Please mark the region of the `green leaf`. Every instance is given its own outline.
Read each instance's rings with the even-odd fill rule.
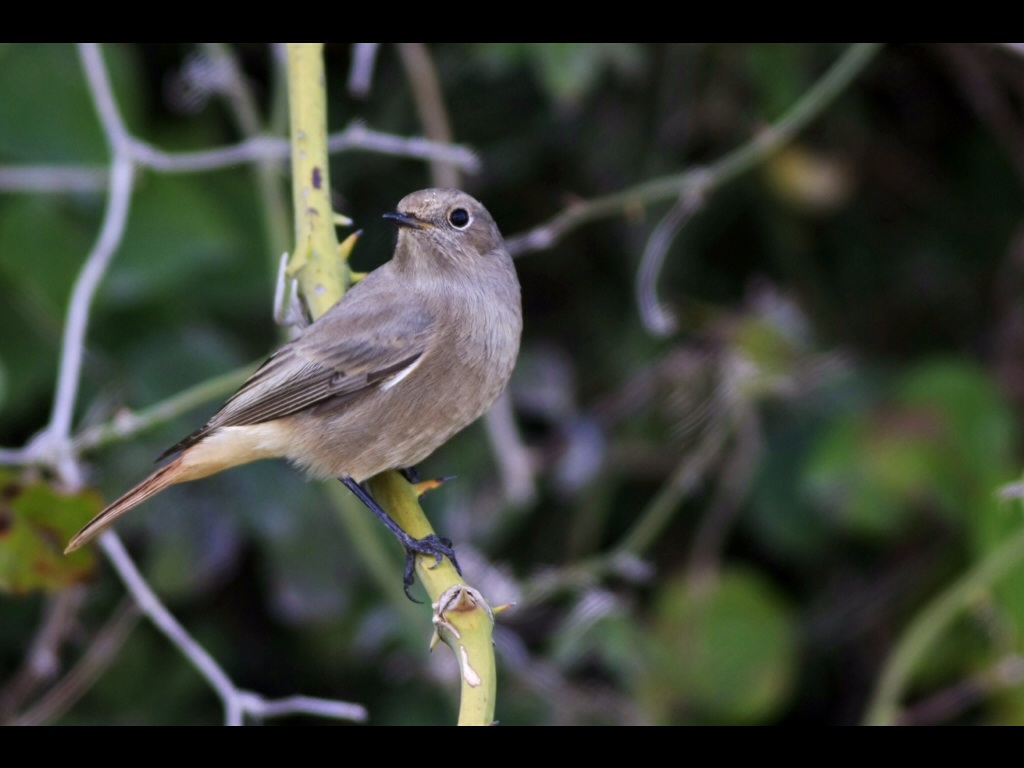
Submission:
[[[853,412],[840,419],[819,442],[808,465],[807,486],[820,508],[831,511],[833,519],[852,532],[870,535],[888,535],[906,525],[923,505],[976,527],[986,519],[980,508],[990,501],[998,485],[1010,480],[1010,460],[1014,423],[991,382],[982,372],[967,364],[943,361],[926,363],[910,371],[897,385],[893,396],[866,412]]]
[[[73,534],[103,508],[99,495],[92,491],[69,495],[58,493],[48,484],[36,481],[24,484],[11,472],[0,472],[0,590],[20,594],[38,590],[55,591],[81,581],[91,574],[95,566],[95,551],[88,547],[65,557],[63,550]]]
[[[703,722],[760,723],[780,715],[793,689],[797,655],[797,635],[792,609],[773,586],[755,573],[727,569],[716,583],[695,587],[682,578],[667,585],[656,602],[651,651],[647,658],[648,667],[639,691],[656,722],[678,722],[681,716]]]

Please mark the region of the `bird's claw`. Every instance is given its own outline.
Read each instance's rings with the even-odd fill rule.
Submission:
[[[413,602],[420,602],[411,596],[409,590],[414,581],[416,558],[418,554],[435,557],[435,563],[429,567],[433,570],[442,563],[444,557],[448,558],[457,572],[461,576],[462,572],[457,560],[451,539],[431,534],[421,539],[410,538],[405,544],[406,552],[406,563],[403,582],[405,594]]]
[[[397,471],[411,484],[416,484],[420,482],[420,476],[418,470],[413,466],[401,468]]]

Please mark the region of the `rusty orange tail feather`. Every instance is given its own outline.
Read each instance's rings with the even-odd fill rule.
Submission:
[[[125,513],[171,485],[190,478],[183,477],[183,457],[179,457],[169,464],[159,469],[107,507],[89,522],[70,542],[65,550],[65,554],[71,553],[93,539]]]

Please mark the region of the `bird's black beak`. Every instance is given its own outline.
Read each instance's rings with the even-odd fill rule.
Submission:
[[[405,227],[415,229],[422,229],[426,226],[424,222],[412,214],[401,213],[397,211],[390,213],[384,214],[383,217],[400,227]]]

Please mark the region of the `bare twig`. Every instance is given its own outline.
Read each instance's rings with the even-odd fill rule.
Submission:
[[[517,505],[526,505],[535,497],[536,491],[529,453],[520,436],[514,417],[511,400],[506,392],[484,417],[485,426],[507,499]],[[398,46],[414,96],[421,124],[427,137],[443,146],[449,146],[453,138],[444,98],[431,57],[423,43],[399,43]],[[455,165],[441,161],[433,161],[430,166],[433,186],[444,188],[458,188],[462,186],[461,174]]]
[[[111,184],[104,221],[96,244],[87,258],[73,290],[65,328],[57,390],[49,429],[54,436],[65,441],[70,435],[74,407],[80,375],[90,308],[95,292],[109,265],[114,253],[119,245],[125,228],[131,200],[134,172],[132,162],[122,155],[114,159],[111,170]]]
[[[702,195],[707,195],[738,176],[753,168],[790,140],[823,111],[867,66],[882,46],[877,43],[861,43],[850,46],[829,70],[777,123],[760,132],[748,142],[706,168],[695,168],[679,174],[648,181],[607,196],[576,203],[544,224],[506,241],[511,253],[515,256],[551,247],[564,235],[585,223],[619,213],[631,207],[682,196],[685,191],[695,190]]]
[[[102,56],[101,47],[97,44],[79,44],[79,52],[92,97],[107,140],[113,153],[124,152],[131,138],[122,118]]]
[[[114,442],[126,440],[155,427],[159,426],[195,408],[211,401],[221,400],[238,388],[259,364],[255,362],[195,385],[165,400],[138,411],[120,410],[108,421],[85,428],[72,439],[72,448],[76,455]],[[44,462],[46,457],[33,450],[31,446],[21,449],[0,449],[0,465],[25,465]]]
[[[291,144],[287,139],[268,136],[257,136],[230,147],[205,151],[171,153],[165,152],[137,139],[132,139],[133,157],[141,164],[156,170],[169,173],[185,173],[218,169],[242,163],[271,158],[284,160],[289,156]],[[348,151],[363,150],[404,157],[442,162],[459,166],[472,173],[480,169],[480,160],[471,149],[421,138],[406,138],[372,130],[359,121],[353,121],[344,130],[328,135],[328,148],[331,154]]]
[[[304,696],[292,696],[276,700],[264,698],[255,694],[242,692],[247,713],[256,718],[269,718],[300,714],[308,714],[328,718],[364,722],[369,718],[365,708],[359,705],[333,700]]]
[[[101,168],[46,166],[40,167],[32,166],[0,167],[0,191],[12,191],[29,193],[82,192],[100,191],[107,187],[107,169]]]
[[[379,43],[357,43],[353,45],[352,60],[348,83],[348,90],[351,95],[357,98],[364,98],[370,91],[377,55],[380,45]]]
[[[688,582],[691,589],[699,589],[718,575],[727,537],[758,466],[758,456],[761,446],[759,420],[755,410],[743,403],[735,419],[735,445],[725,460],[717,481],[713,498],[701,520],[694,537],[688,570]]]
[[[901,701],[912,674],[937,639],[949,626],[976,598],[978,594],[988,590],[1024,561],[1024,531],[1017,531],[990,552],[972,568],[939,594],[918,613],[897,641],[882,671],[865,714],[866,724],[884,725],[897,723],[901,715]]]
[[[286,139],[270,136],[256,136],[233,146],[196,152],[166,152],[134,137],[126,136],[124,143],[125,152],[135,163],[163,173],[190,173],[217,170],[250,162],[287,159],[291,144]],[[479,157],[468,147],[440,143],[419,137],[407,138],[372,130],[359,121],[354,121],[345,129],[328,136],[328,148],[332,154],[357,150],[437,162],[459,167],[470,173],[479,172],[481,165]],[[58,168],[49,173],[42,167],[0,167],[0,191],[49,192],[84,191],[104,188],[107,184],[106,173],[92,168]]]
[[[537,492],[530,452],[521,439],[516,423],[511,398],[507,391],[486,414],[484,421],[507,500],[514,505],[523,506],[530,504],[536,497]]]
[[[135,412],[125,409],[118,412],[109,421],[89,427],[74,437],[73,446],[77,453],[103,446],[112,442],[128,439],[138,434],[167,422],[205,403],[222,399],[237,389],[253,371],[258,363],[252,363],[193,386],[165,400]]]
[[[713,464],[721,455],[731,431],[730,424],[713,422],[709,425],[697,447],[680,461],[676,469],[655,497],[640,514],[637,521],[614,548],[613,554],[642,556],[658,538],[676,511],[681,500],[692,491],[710,470]]]
[[[219,696],[225,709],[225,724],[230,725],[242,725],[246,714],[259,717],[270,716],[261,696],[251,692],[238,689],[213,657],[198,643],[189,634],[160,601],[139,572],[117,535],[108,530],[99,540],[101,548],[142,611],[149,619],[193,665]],[[367,718],[365,710],[357,705],[334,701],[336,708],[332,713],[325,707],[317,713],[325,716],[359,720]],[[275,715],[286,714],[284,706],[279,704],[272,709]],[[304,705],[298,709],[286,711],[308,712],[313,711]],[[299,698],[300,703],[314,700]]]
[[[51,722],[67,710],[85,694],[117,657],[125,641],[138,622],[139,614],[137,606],[132,601],[125,601],[114,613],[103,628],[94,638],[87,652],[73,669],[36,704],[13,721],[13,725],[39,725]]]
[[[231,680],[210,654],[198,643],[189,634],[157,597],[136,567],[116,533],[107,530],[98,541],[108,560],[143,613],[153,623],[192,664],[195,669],[204,677],[221,699],[225,709],[225,720],[228,725],[242,725],[243,712],[242,703]]]
[[[703,201],[698,189],[694,187],[680,198],[656,227],[648,240],[637,275],[636,288],[637,301],[642,321],[647,330],[654,335],[668,335],[676,330],[677,321],[674,315],[658,301],[657,284],[669,247],[686,224],[701,207]]]
[[[58,473],[64,483],[73,488],[80,488],[82,481],[80,469],[71,445],[70,436],[74,407],[79,385],[86,333],[92,299],[122,238],[129,210],[134,178],[134,167],[125,150],[127,135],[115,102],[99,48],[94,45],[82,45],[79,50],[94,101],[112,152],[110,175],[111,182],[103,224],[98,238],[75,283],[65,324],[57,386],[50,422],[46,428],[26,449],[28,455],[46,460]]]
[[[241,134],[251,140],[266,132],[257,107],[256,100],[236,58],[225,44],[204,44],[203,49],[217,74],[214,78],[229,105],[237,126]],[[282,186],[278,183],[281,169],[274,158],[262,156],[255,163],[252,169],[253,177],[259,192],[265,230],[271,258],[275,258],[289,247],[290,220],[287,197]]]
[[[397,46],[410,83],[420,120],[427,137],[437,142],[446,143],[451,142],[451,129],[440,86],[432,60],[423,43],[398,43]],[[431,175],[436,187],[453,188],[461,186],[457,169],[443,162],[433,161],[431,165]]]
[[[73,587],[64,590],[48,598],[42,621],[26,653],[22,666],[0,692],[0,723],[6,723],[39,686],[55,678],[60,668],[60,650],[68,635],[86,594],[83,588]]]
[[[998,692],[1024,685],[1024,658],[1018,655],[1011,655],[998,661],[994,666],[944,689],[917,703],[903,712],[899,719],[899,725],[929,725],[947,722],[976,706],[985,698]]]
[[[470,173],[477,173],[481,167],[480,158],[471,150],[462,146],[436,142],[425,138],[404,138],[371,130],[358,121],[353,121],[343,132],[328,135],[328,148],[331,153],[357,149],[371,151],[417,159],[434,161],[456,166]]]

